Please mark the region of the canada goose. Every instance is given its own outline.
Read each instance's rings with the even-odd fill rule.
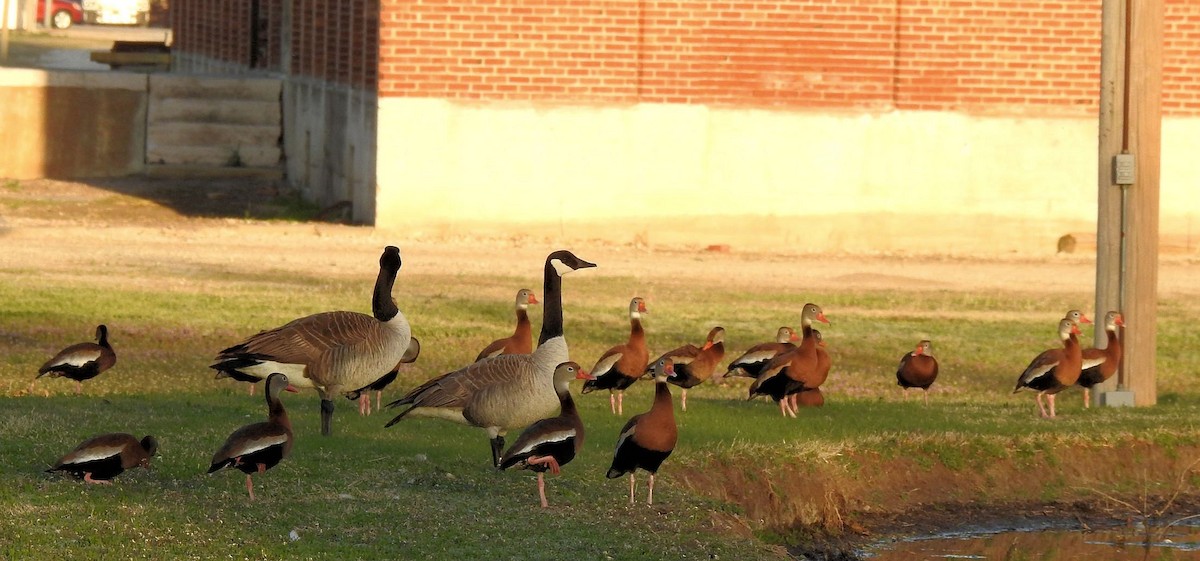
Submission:
[[[517,322],[514,332],[511,336],[495,340],[485,347],[476,357],[476,361],[502,354],[530,354],[532,350],[532,343],[531,324],[527,310],[529,305],[539,303],[531,290],[524,288],[518,291],[515,300],[515,306]]]
[[[505,470],[514,466],[536,472],[541,506],[545,509],[548,505],[545,493],[544,472],[548,471],[557,476],[561,466],[571,461],[583,446],[585,433],[583,424],[569,390],[570,380],[588,380],[592,377],[576,363],[569,361],[558,365],[554,373],[553,382],[555,391],[559,398],[561,413],[557,416],[540,420],[527,427],[501,458],[499,468]]]
[[[217,370],[217,378],[228,376],[238,379],[254,378],[263,379],[275,372],[287,374],[295,387],[315,388],[321,398],[321,433],[327,436],[332,433],[333,397],[377,381],[401,362],[411,341],[410,326],[390,295],[401,264],[399,248],[387,245],[380,258],[380,267],[372,298],[373,316],[347,311],[324,312],[297,319],[277,328],[260,333],[220,352],[211,368]]]
[[[613,479],[628,473],[630,484],[630,504],[634,504],[635,484],[635,471],[640,468],[649,473],[649,487],[647,504],[653,504],[653,495],[655,476],[663,461],[672,454],[678,438],[678,432],[668,380],[676,375],[670,358],[662,358],[655,363],[653,370],[655,385],[654,401],[649,411],[630,418],[621,431],[606,478]]]
[[[147,435],[139,441],[135,436],[125,433],[110,433],[96,436],[86,440],[60,459],[45,472],[64,471],[88,483],[101,484],[111,484],[111,479],[128,469],[135,467],[150,468],[150,459],[157,453],[158,443],[154,437]]]
[[[649,362],[648,350],[645,341],[645,335],[640,315],[648,313],[644,300],[639,297],[634,297],[629,304],[629,314],[631,329],[627,342],[611,347],[599,358],[592,371],[593,379],[585,383],[581,393],[586,394],[598,389],[607,389],[610,393],[610,408],[613,414],[623,414],[623,403],[624,391],[643,376]]]
[[[1027,387],[1038,392],[1036,398],[1041,416],[1047,418],[1055,418],[1055,395],[1074,384],[1080,376],[1082,364],[1082,353],[1077,338],[1080,331],[1078,325],[1069,316],[1059,321],[1058,333],[1063,344],[1063,348],[1049,349],[1036,356],[1018,379],[1013,393],[1019,392],[1022,388]],[[1042,396],[1047,395],[1049,412],[1043,404]]]
[[[246,485],[251,501],[254,497],[251,474],[264,472],[277,464],[290,453],[293,442],[292,426],[279,396],[280,391],[297,392],[296,388],[291,385],[287,376],[276,372],[268,377],[266,383],[265,396],[269,412],[269,420],[244,426],[233,432],[213,457],[207,473],[211,474],[226,467],[233,467],[246,474]]]
[[[386,407],[409,405],[385,425],[390,427],[409,415],[444,419],[485,429],[491,441],[493,466],[498,466],[507,431],[524,427],[553,413],[560,404],[552,383],[553,372],[559,364],[569,361],[568,350],[563,328],[561,277],[574,270],[595,267],[594,263],[584,261],[565,249],[547,255],[544,268],[544,294],[543,319],[537,349],[530,355],[501,355],[474,363],[458,370],[438,376],[411,390],[403,397],[390,403]]]
[[[691,344],[687,344],[664,354],[654,361],[656,363],[663,358],[670,358],[674,365],[675,376],[669,379],[668,383],[681,387],[681,407],[682,411],[687,411],[687,390],[701,384],[709,379],[714,373],[718,364],[724,356],[724,328],[718,326],[710,330],[702,347],[697,347]]]
[[[1104,322],[1107,340],[1107,345],[1104,349],[1090,348],[1082,350],[1082,369],[1077,384],[1083,387],[1085,409],[1090,407],[1090,388],[1107,380],[1118,370],[1123,352],[1123,347],[1117,329],[1125,326],[1123,316],[1115,311],[1110,311],[1105,315]]]
[[[907,388],[920,388],[924,390],[924,403],[928,405],[928,391],[931,385],[935,382],[938,375],[938,363],[936,359],[931,353],[931,341],[922,339],[918,344],[914,351],[905,354],[901,359],[896,372],[897,384],[905,391],[904,395],[907,399]]]
[[[415,362],[420,352],[420,343],[414,336],[399,364],[392,370],[379,379],[364,387],[346,393],[346,397],[352,401],[358,401],[360,415],[371,415],[371,408],[370,391],[376,391],[376,410],[382,409],[381,400],[381,391],[396,380],[399,370],[404,364]]]
[[[76,381],[76,394],[82,394],[81,382],[95,377],[113,366],[116,361],[116,355],[108,340],[108,331],[106,325],[102,324],[96,327],[95,335],[97,343],[86,342],[74,344],[63,349],[41,366],[35,379],[47,374],[53,377],[65,377]]]

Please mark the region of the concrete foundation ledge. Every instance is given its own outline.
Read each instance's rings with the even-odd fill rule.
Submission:
[[[146,91],[148,87],[148,78],[146,74],[119,72],[54,71],[18,68],[0,68],[0,88],[11,87],[64,87],[125,90],[134,91]]]

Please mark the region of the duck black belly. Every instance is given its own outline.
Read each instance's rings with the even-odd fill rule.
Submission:
[[[523,462],[532,457],[540,457],[551,456],[561,467],[575,458],[575,441],[573,437],[561,440],[541,443],[525,453],[514,456],[501,464],[499,469],[506,469]],[[545,472],[549,470],[549,464],[537,464],[535,465],[524,465],[523,468],[536,472]]]
[[[656,473],[661,465],[670,455],[672,451],[661,451],[651,450],[641,446],[632,439],[626,439],[616,451],[611,467],[605,476],[610,479],[615,478],[640,468],[650,473]]]
[[[76,463],[71,463],[60,466],[57,470],[65,471],[77,478],[83,478],[86,473],[90,473],[93,480],[108,480],[120,474],[124,471],[120,454],[115,455],[105,458]]]
[[[631,376],[615,368],[604,374],[586,382],[583,393],[587,393],[597,389],[620,390],[625,390],[638,380],[639,376]]]

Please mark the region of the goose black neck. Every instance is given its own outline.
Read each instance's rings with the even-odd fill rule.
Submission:
[[[391,295],[397,272],[386,267],[381,267],[375,285],[372,300],[372,306],[373,316],[380,321],[389,321],[399,313],[397,306]]]
[[[551,260],[547,259],[544,271],[544,290],[545,299],[543,307],[543,320],[538,341],[540,345],[555,337],[563,336],[563,323],[561,293],[562,279]]]
[[[107,338],[107,328],[103,325],[98,328],[98,344],[102,347],[111,348]]]

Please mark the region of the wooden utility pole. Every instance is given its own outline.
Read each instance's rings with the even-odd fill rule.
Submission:
[[[1156,404],[1156,329],[1161,123],[1163,0],[1103,0],[1099,129],[1096,320],[1110,310],[1121,311],[1128,327],[1123,330],[1124,356],[1119,374],[1094,393],[1101,403],[1120,404],[1129,396],[1121,390],[1132,392],[1134,405]],[[1097,324],[1096,343],[1100,347],[1106,343],[1102,325]],[[1130,155],[1134,164],[1132,171],[1126,166]],[[1119,173],[1118,166],[1131,173]],[[1116,165],[1119,154],[1123,165]]]

